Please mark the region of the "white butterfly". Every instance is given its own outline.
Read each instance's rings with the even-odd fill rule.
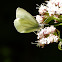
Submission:
[[[17,8],[16,11],[16,19],[14,21],[14,25],[17,31],[21,33],[28,33],[36,31],[39,29],[39,24],[38,23],[32,15],[25,10],[21,8]]]

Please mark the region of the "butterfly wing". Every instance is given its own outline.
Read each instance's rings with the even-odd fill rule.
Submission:
[[[39,24],[38,23],[32,15],[25,10],[21,8],[17,8],[16,13],[16,19],[14,21],[14,25],[17,31],[21,33],[27,33],[35,31],[37,31],[38,28],[39,30]]]

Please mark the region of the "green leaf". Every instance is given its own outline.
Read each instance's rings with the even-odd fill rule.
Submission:
[[[61,46],[62,44],[62,42],[59,42],[58,47],[59,50],[62,50]]]
[[[17,31],[21,33],[28,33],[36,31],[40,28],[38,23],[32,15],[25,10],[21,8],[17,8],[16,13],[16,19],[14,21],[14,25]]]

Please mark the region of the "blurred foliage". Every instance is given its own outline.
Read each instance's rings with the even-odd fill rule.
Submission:
[[[12,62],[11,59],[11,48],[5,46],[1,46],[0,49],[0,54],[2,59],[0,59],[4,62]]]

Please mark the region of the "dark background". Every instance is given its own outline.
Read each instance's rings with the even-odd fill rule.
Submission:
[[[36,4],[40,4],[39,5],[43,2],[45,1],[43,0],[44,1],[40,0],[28,0],[30,1],[26,0],[19,0],[15,1],[7,0],[9,1],[4,0],[6,1],[1,1],[0,4],[1,2],[0,7],[0,55],[1,59],[0,57],[0,62],[17,62],[15,61],[20,62],[61,62],[62,60],[62,51],[58,50],[57,45],[59,45],[55,43],[51,44],[50,44],[46,46],[42,49],[43,48],[36,47],[36,45],[32,45],[31,42],[33,42],[37,40],[37,36],[33,33],[25,34],[21,34],[16,31],[14,27],[14,23],[13,25],[14,20],[16,17],[15,18],[16,14],[16,8],[19,7],[23,8],[29,12],[34,16],[37,14],[38,14],[38,10],[36,10]],[[61,28],[58,29],[61,30]]]

